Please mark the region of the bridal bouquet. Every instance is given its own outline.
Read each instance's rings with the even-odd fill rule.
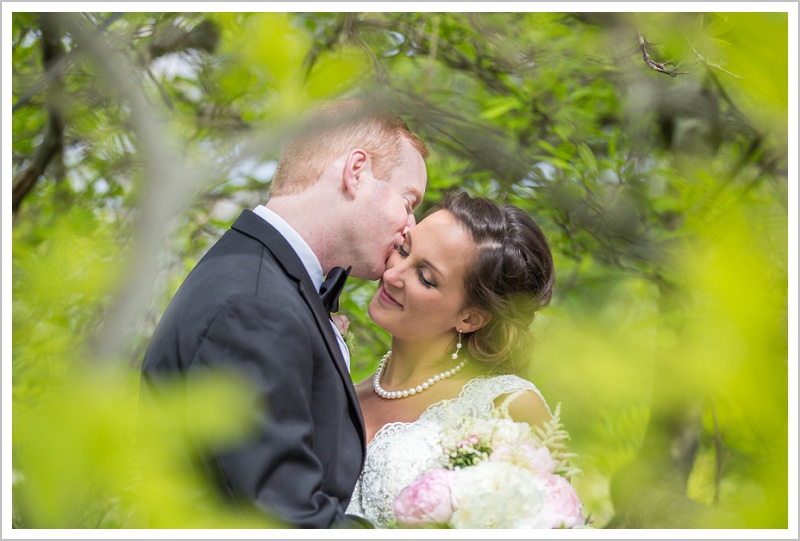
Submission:
[[[476,419],[472,418],[458,419],[442,433],[442,457],[438,464],[417,478],[400,492],[393,503],[398,526],[405,528],[442,527],[447,528],[572,528],[584,526],[587,522],[582,513],[582,503],[568,479],[579,470],[569,466],[568,459],[574,455],[565,451],[564,440],[568,438],[559,421],[560,408],[556,408],[553,420],[546,426],[533,428],[526,423],[519,423],[507,418]]]

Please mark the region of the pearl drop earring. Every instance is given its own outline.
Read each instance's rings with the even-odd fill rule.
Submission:
[[[458,340],[456,347],[456,351],[452,355],[452,359],[455,360],[459,357],[458,356],[459,352],[462,347],[462,341],[461,343],[462,334],[462,330],[458,330],[459,335]]]

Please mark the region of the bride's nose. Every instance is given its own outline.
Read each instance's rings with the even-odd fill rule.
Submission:
[[[390,256],[387,262],[385,270],[383,274],[383,282],[395,288],[398,288],[402,286],[402,278],[401,280],[402,272],[402,259],[396,250],[390,255]]]

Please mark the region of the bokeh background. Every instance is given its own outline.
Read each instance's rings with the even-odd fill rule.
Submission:
[[[789,297],[790,169],[790,107],[798,98],[791,94],[789,12],[593,13],[572,12],[434,13],[410,12],[13,12],[3,46],[10,49],[11,101],[3,106],[13,131],[3,147],[14,177],[4,179],[4,219],[11,212],[12,381],[4,381],[12,395],[11,479],[14,528],[141,528],[153,522],[172,528],[241,528],[282,527],[261,517],[235,514],[221,502],[200,498],[204,481],[177,467],[174,443],[187,433],[223,445],[247,433],[247,385],[233,379],[202,382],[190,389],[186,433],[142,437],[136,423],[152,421],[137,406],[139,365],[156,322],[187,272],[242,211],[266,201],[281,135],[302,110],[321,99],[363,95],[387,101],[430,146],[428,191],[418,219],[451,188],[520,206],[534,216],[550,240],[558,272],[554,299],[531,326],[536,338],[527,373],[553,407],[559,403],[580,474],[573,481],[596,528],[705,528],[788,529],[797,454],[788,428],[797,418],[789,381],[798,360],[789,356],[789,320],[797,315]],[[354,381],[370,376],[388,347],[388,335],[371,323],[365,310],[376,283],[351,279],[340,310],[352,320]]]

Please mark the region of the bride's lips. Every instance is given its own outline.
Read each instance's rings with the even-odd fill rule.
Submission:
[[[378,296],[381,301],[385,304],[392,306],[402,307],[402,305],[398,302],[390,295],[388,293],[382,283],[378,289]]]

